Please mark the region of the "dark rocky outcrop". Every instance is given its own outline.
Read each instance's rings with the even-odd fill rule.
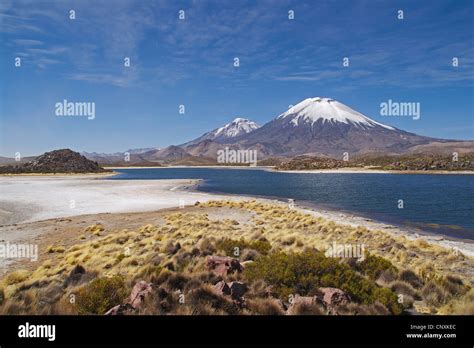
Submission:
[[[346,161],[323,157],[303,156],[298,156],[290,160],[284,161],[276,167],[279,170],[306,170],[329,169],[334,169],[347,167],[354,168],[358,167],[363,168],[403,171],[428,171],[432,170],[443,171],[453,171],[462,170],[460,171],[474,170],[474,152],[472,153],[461,154],[457,157],[428,154],[417,154],[394,156],[379,155],[361,156]]]
[[[430,155],[418,154],[393,157],[395,156],[387,156],[371,160],[371,165],[380,167],[381,169],[390,170],[405,170],[428,171],[432,170],[443,171],[470,171],[474,170],[474,152],[470,153],[460,154],[457,159],[453,156]]]
[[[352,167],[359,166],[352,162],[322,157],[299,156],[289,160],[285,161],[276,167],[279,170],[298,170],[329,169],[333,169],[347,167]]]
[[[0,173],[9,174],[38,173],[95,173],[110,172],[101,167],[95,162],[90,160],[76,152],[69,149],[61,149],[47,152],[31,161],[21,165],[12,166],[12,165],[0,167]]]

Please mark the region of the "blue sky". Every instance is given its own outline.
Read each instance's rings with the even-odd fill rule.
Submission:
[[[453,139],[474,140],[474,2],[469,0],[367,1],[356,0],[312,1],[222,1],[126,1],[114,0],[92,1],[16,1],[1,0],[0,12],[0,155],[12,157],[16,151],[25,156],[65,147],[80,151],[113,152],[142,147],[165,146],[184,142],[231,121],[234,117],[246,117],[262,124],[284,112],[288,106],[309,97],[331,97],[380,122],[423,135]],[[421,119],[380,116],[380,104],[388,100],[421,103]],[[55,116],[55,104],[64,100],[96,103],[96,119]],[[124,57],[131,57],[131,67],[123,67]],[[343,56],[350,59],[350,67],[342,67]],[[459,67],[452,67],[452,57],[459,57]],[[186,114],[178,114],[179,104],[185,104]],[[404,20],[397,19],[397,10],[404,10]],[[233,67],[234,57],[240,58],[240,68]],[[179,10],[185,10],[185,20],[178,20]],[[16,56],[22,58],[20,68],[14,66]],[[76,20],[69,19],[70,9],[76,11]],[[288,10],[295,12],[294,20],[288,20]]]

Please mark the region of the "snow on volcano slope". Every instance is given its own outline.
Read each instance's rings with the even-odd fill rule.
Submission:
[[[308,98],[292,107],[284,113],[277,117],[277,119],[282,119],[291,118],[291,123],[296,126],[300,124],[300,122],[313,124],[320,120],[321,120],[323,124],[327,122],[333,124],[338,122],[352,125],[363,128],[379,126],[391,130],[395,130],[395,128],[379,123],[371,119],[343,104],[333,99],[316,97],[314,98]]]
[[[249,133],[259,128],[259,125],[252,121],[244,118],[235,118],[233,121],[227,124],[222,127],[215,129],[204,134],[198,138],[186,143],[180,146],[186,146],[194,144],[207,140],[211,140],[219,143],[223,143],[236,137],[244,135]]]
[[[242,118],[235,118],[232,122],[211,132],[212,135],[216,138],[222,137],[226,138],[230,138],[242,135],[250,132],[260,127],[254,122],[250,120]]]

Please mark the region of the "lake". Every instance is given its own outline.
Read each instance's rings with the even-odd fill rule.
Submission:
[[[323,209],[344,211],[412,229],[445,235],[459,238],[474,239],[474,175],[398,174],[358,173],[281,173],[259,169],[201,168],[191,168],[157,168],[115,169],[119,174],[106,180],[203,179],[203,184],[199,185],[198,190],[208,192],[249,195],[285,199],[294,199],[297,204],[309,205]]]

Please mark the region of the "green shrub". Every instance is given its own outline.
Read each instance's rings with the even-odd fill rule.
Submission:
[[[280,252],[261,257],[247,266],[244,272],[244,277],[250,282],[262,279],[273,287],[272,291],[283,299],[287,299],[290,294],[298,294],[304,296],[308,294],[314,289],[320,287],[333,287],[341,289],[348,293],[353,300],[365,304],[371,304],[378,301],[386,306],[393,314],[400,314],[401,308],[397,301],[397,296],[389,289],[379,287],[372,281],[365,278],[350,268],[347,264],[341,263],[336,259],[326,257],[323,253],[316,250],[311,250],[301,253],[284,254]]]
[[[76,297],[76,307],[79,314],[103,314],[111,308],[119,304],[123,303],[129,293],[125,285],[123,278],[118,276],[110,278],[105,277],[96,279],[79,290]]]
[[[267,240],[247,241],[243,239],[237,240],[233,240],[228,238],[224,238],[216,242],[216,248],[219,250],[223,250],[227,256],[237,257],[235,253],[237,247],[240,255],[244,249],[249,249],[257,251],[263,255],[267,255],[271,248],[271,244]]]
[[[356,269],[360,272],[368,276],[370,279],[375,280],[380,276],[382,272],[386,272],[397,273],[396,267],[389,261],[381,257],[367,253],[364,260],[356,264]]]

